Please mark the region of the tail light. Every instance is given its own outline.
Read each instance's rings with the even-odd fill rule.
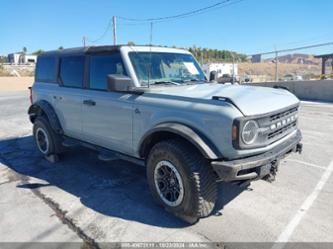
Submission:
[[[32,91],[32,87],[28,87],[28,88],[30,92],[29,101],[30,99],[30,104],[32,105],[33,104]]]

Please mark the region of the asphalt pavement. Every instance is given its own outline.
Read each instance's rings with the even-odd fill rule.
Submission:
[[[148,188],[144,168],[124,161],[118,160],[108,163],[99,161],[95,152],[80,148],[67,152],[61,161],[55,164],[50,163],[40,156],[31,137],[31,125],[28,120],[27,111],[29,104],[27,92],[0,93],[0,241],[5,242],[58,241],[81,241],[93,245],[105,242],[203,242],[207,241],[222,242],[333,242],[333,103],[302,102],[300,113],[300,127],[303,133],[303,154],[293,154],[281,163],[276,181],[272,183],[261,181],[254,182],[246,189],[231,184],[223,183],[219,184],[219,197],[215,214],[193,225],[189,225],[166,212],[154,203]]]

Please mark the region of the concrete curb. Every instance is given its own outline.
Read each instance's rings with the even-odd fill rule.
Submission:
[[[289,89],[289,91],[296,95],[298,98],[306,100],[312,100],[328,102],[333,102],[333,80],[316,80],[312,81],[290,81],[274,82],[252,83],[246,85],[257,86],[271,87],[278,86],[285,87]]]

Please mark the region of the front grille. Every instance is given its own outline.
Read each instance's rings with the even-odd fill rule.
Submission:
[[[289,134],[296,129],[297,123],[298,107],[292,107],[290,109],[267,116],[258,120],[260,129],[261,127],[261,132],[259,136],[259,143],[267,145],[272,143],[280,139]]]
[[[294,121],[294,122],[287,125],[283,127],[282,128],[268,134],[267,138],[270,140],[277,136],[280,136],[285,134],[289,132],[287,131],[290,130],[295,127],[296,127],[296,121]]]
[[[272,115],[270,117],[270,121],[272,122],[276,120],[282,119],[282,118],[287,116],[296,112],[297,114],[298,108],[299,107],[295,107],[293,108],[292,108],[286,111]]]

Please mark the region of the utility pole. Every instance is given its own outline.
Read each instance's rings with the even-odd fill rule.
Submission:
[[[231,54],[232,58],[232,84],[236,83],[234,82],[235,74],[235,63],[234,54]]]
[[[116,45],[117,44],[117,40],[116,25],[116,16],[113,16],[112,21],[113,19],[113,44]]]
[[[86,47],[86,36],[83,36],[82,40],[83,44],[83,47]]]
[[[153,36],[153,22],[151,22],[150,25],[150,46],[152,46]]]
[[[278,82],[279,81],[278,70],[278,53],[279,52],[275,51],[275,81]]]

